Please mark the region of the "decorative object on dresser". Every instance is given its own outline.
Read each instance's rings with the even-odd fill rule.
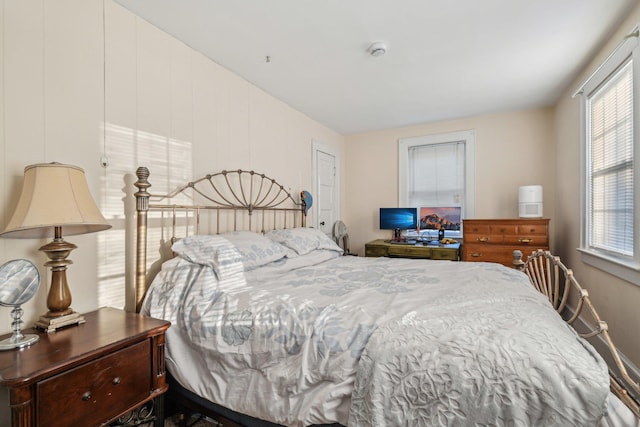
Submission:
[[[24,181],[21,195],[13,215],[5,229],[0,236],[14,238],[32,238],[41,239],[54,236],[53,241],[39,248],[51,259],[44,265],[51,267],[52,274],[51,285],[47,299],[48,312],[37,321],[36,325],[46,331],[51,332],[61,327],[85,322],[83,317],[70,308],[72,300],[66,276],[67,265],[72,263],[67,257],[77,246],[64,240],[62,236],[63,228],[65,235],[77,235],[105,230],[111,227],[100,212],[89,190],[84,171],[79,167],[57,163],[27,165],[24,171]]]
[[[365,244],[365,256],[370,257],[389,257],[412,258],[459,261],[460,243],[442,244],[423,244],[419,243],[413,244],[408,244],[396,243],[381,239],[378,239]]]
[[[549,250],[549,219],[519,218],[521,219],[463,219],[463,234],[462,257],[463,261],[496,262],[508,266],[513,266],[513,251],[520,250],[526,256],[538,249]]]
[[[543,218],[543,188],[539,185],[528,185],[519,187],[519,218]]]
[[[77,328],[63,329],[54,334],[36,332],[40,337],[39,344],[20,351],[0,353],[0,389],[8,390],[13,427],[105,425],[109,423],[139,425],[142,421],[153,422],[154,427],[160,427],[164,425],[163,393],[167,390],[164,355],[165,332],[170,326],[169,322],[110,308],[103,308],[85,315],[87,322]]]
[[[11,312],[13,319],[12,325],[13,329],[13,336],[0,341],[0,350],[8,350],[16,348],[20,348],[28,346],[38,341],[39,336],[35,334],[30,334],[24,335],[21,331],[22,320],[21,319],[23,312],[21,305],[27,302],[34,296],[38,289],[40,284],[40,275],[38,270],[34,264],[30,261],[22,259],[18,259],[7,262],[0,267],[0,306],[14,307]]]

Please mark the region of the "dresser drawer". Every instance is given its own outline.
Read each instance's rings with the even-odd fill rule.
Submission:
[[[143,341],[38,383],[36,387],[38,401],[36,410],[38,425],[50,427],[63,426],[85,426],[98,425],[104,420],[117,416],[130,409],[132,402],[140,402],[150,395],[151,378],[150,357],[151,348],[149,341]]]
[[[464,244],[462,247],[463,255],[462,259],[465,261],[486,262],[494,262],[509,265],[513,260],[511,253],[513,249],[503,246],[497,246],[477,244]]]
[[[504,236],[500,234],[490,234],[492,233],[481,234],[471,233],[467,234],[465,230],[465,234],[463,240],[464,244],[471,243],[494,244],[503,244]]]
[[[518,234],[518,226],[509,224],[510,225],[500,224],[498,225],[491,225],[490,228],[490,234],[493,235],[499,236],[500,235],[514,235]]]
[[[548,226],[545,224],[539,224],[532,223],[528,224],[524,224],[518,225],[517,230],[517,234],[522,235],[544,235],[544,236],[548,235]]]
[[[466,220],[463,221],[464,227],[464,236],[471,235],[490,235],[490,225],[486,224],[475,224],[477,223],[471,224]]]
[[[397,245],[389,247],[387,252],[389,257],[419,258],[431,258],[432,252],[431,248],[421,246],[403,245]]]
[[[459,261],[459,250],[449,250],[437,249],[433,249],[431,253],[430,259],[435,260],[440,260]]]
[[[504,236],[503,241],[504,244],[516,245],[529,246],[534,246],[537,248],[543,246],[548,246],[548,235],[533,235],[522,235]]]
[[[462,247],[462,258],[464,261],[487,262],[493,262],[502,264],[506,266],[513,266],[513,250],[520,250],[523,255],[523,260],[533,252],[538,249],[548,250],[548,247],[542,246],[530,247],[503,245],[464,244]]]
[[[365,248],[365,256],[368,257],[382,257],[387,256],[387,251],[386,247],[380,246],[374,246],[366,245]]]

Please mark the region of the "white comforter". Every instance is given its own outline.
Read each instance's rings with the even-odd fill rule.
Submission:
[[[595,426],[605,410],[609,383],[606,365],[588,343],[579,338],[529,284],[524,274],[497,264],[357,257],[337,257],[311,266],[302,256],[247,272],[232,268],[218,278],[210,266],[195,264],[178,257],[164,264],[145,299],[144,312],[173,322],[167,337],[167,361],[169,370],[186,387],[208,399],[236,411],[281,424],[293,426],[335,422],[351,426]]]

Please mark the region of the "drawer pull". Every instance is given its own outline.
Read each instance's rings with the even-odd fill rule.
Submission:
[[[533,239],[532,239],[522,238],[524,239],[519,239],[519,242],[524,243],[532,243],[533,241]]]
[[[489,238],[487,237],[479,237],[478,236],[477,241],[481,242],[485,242],[489,241]]]
[[[115,385],[119,385],[121,383],[121,379],[120,377],[116,377],[112,380],[112,384]]]
[[[85,401],[89,401],[91,399],[92,395],[90,391],[86,391],[82,396],[82,400]]]
[[[482,255],[482,253],[471,253],[470,255],[473,257],[481,257]]]

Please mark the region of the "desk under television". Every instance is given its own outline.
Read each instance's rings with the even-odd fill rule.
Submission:
[[[436,240],[435,241],[405,240],[392,240],[378,239],[365,244],[365,256],[370,257],[395,257],[458,261],[460,258],[460,242],[444,244]]]

